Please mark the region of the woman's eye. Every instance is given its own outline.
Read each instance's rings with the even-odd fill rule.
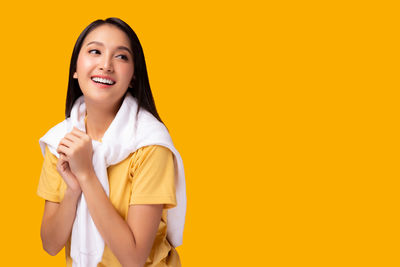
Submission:
[[[120,57],[125,60],[128,60],[128,57],[124,55],[119,55],[116,57]]]
[[[89,53],[92,54],[96,53],[97,55],[97,52],[100,53],[100,51],[96,49],[89,50]]]

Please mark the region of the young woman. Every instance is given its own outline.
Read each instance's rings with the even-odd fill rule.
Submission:
[[[42,247],[51,255],[55,255],[65,246],[67,266],[180,266],[180,260],[175,247],[181,244],[186,206],[185,182],[182,160],[173,145],[167,129],[158,115],[150,88],[142,47],[134,31],[122,20],[115,18],[93,21],[80,35],[75,45],[71,59],[66,106],[66,119],[49,130],[39,141],[44,158],[37,194],[46,200],[41,229]]]

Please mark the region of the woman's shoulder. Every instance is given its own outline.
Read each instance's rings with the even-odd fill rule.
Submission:
[[[146,145],[148,146],[143,146],[139,148],[134,152],[131,154],[131,158],[136,156],[137,157],[145,157],[156,154],[159,155],[165,155],[172,154],[171,150],[167,147],[162,145]]]
[[[162,166],[173,159],[173,154],[171,150],[165,146],[159,145],[149,145],[141,147],[134,152],[130,156],[130,168],[132,173],[144,165],[153,166]]]
[[[137,150],[130,154],[130,161],[133,162],[138,162],[138,161],[142,162],[150,160],[158,160],[172,156],[173,156],[172,152],[168,147],[160,145],[147,145],[149,146],[144,146],[137,149]]]

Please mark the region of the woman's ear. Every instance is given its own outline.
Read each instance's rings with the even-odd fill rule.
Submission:
[[[134,75],[128,87],[129,88],[133,88],[134,80],[136,79],[135,75]]]
[[[73,75],[73,78],[77,79],[78,77],[77,78],[77,73],[76,71]]]

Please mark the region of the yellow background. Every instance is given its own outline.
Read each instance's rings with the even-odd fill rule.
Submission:
[[[70,56],[78,35],[93,20],[113,16],[123,18],[136,32],[144,49],[152,89],[159,113],[169,129],[176,147],[183,157],[186,174],[188,206],[183,246],[177,248],[184,267],[201,266],[399,266],[399,99],[399,6],[389,1],[247,1],[70,1],[61,4],[55,1],[11,1],[1,4],[1,65],[1,137],[1,207],[0,250],[1,266],[64,266],[64,252],[52,258],[41,249],[40,226],[44,201],[35,195],[42,162],[38,140],[48,129],[63,120]]]

